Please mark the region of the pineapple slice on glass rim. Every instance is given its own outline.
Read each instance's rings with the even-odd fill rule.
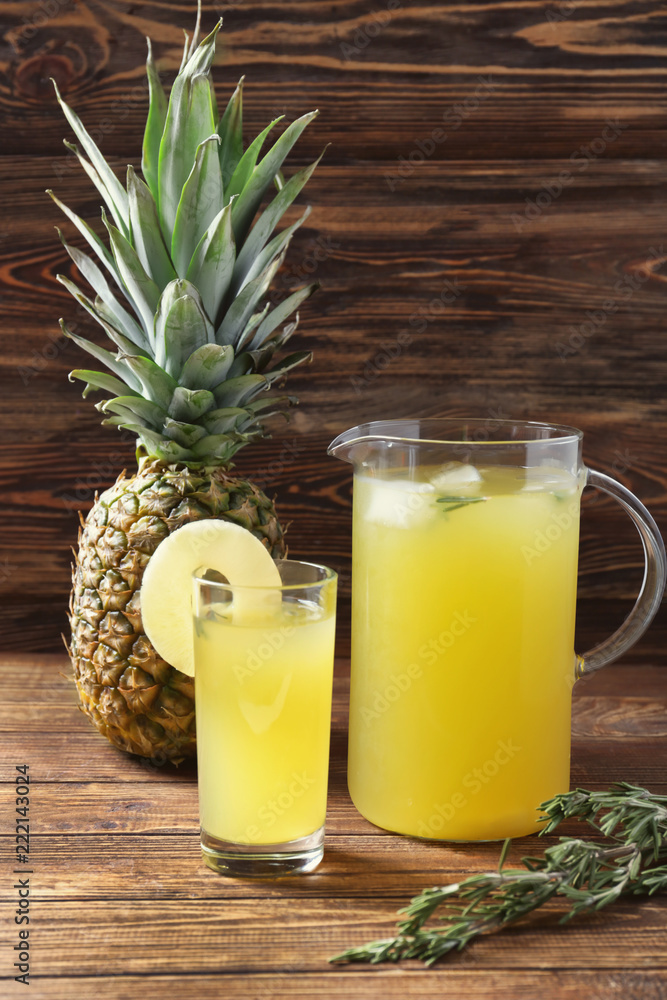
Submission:
[[[157,549],[144,574],[140,594],[143,626],[146,634],[159,654],[183,673],[194,677],[192,608],[193,576],[200,567],[205,566],[224,576],[232,589],[233,600],[230,612],[236,624],[244,624],[278,609],[281,595],[275,589],[283,584],[277,566],[262,543],[245,529],[233,523],[215,519],[190,522],[169,535]]]

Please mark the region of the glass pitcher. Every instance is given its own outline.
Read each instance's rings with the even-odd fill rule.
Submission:
[[[582,433],[574,428],[539,423],[429,418],[364,423],[333,440],[328,452],[354,465],[352,608],[352,655],[348,781],[353,803],[368,820],[387,830],[426,838],[462,841],[517,837],[539,830],[539,803],[569,789],[571,694],[574,682],[624,653],[647,628],[661,601],[665,583],[665,548],[656,524],[642,503],[618,482],[582,465]],[[573,652],[574,639],[580,497],[587,484],[615,497],[633,519],[643,542],[646,571],[636,606],[616,633],[582,657]]]

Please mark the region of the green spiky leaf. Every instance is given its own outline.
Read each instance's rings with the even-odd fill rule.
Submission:
[[[112,248],[123,283],[135,304],[140,320],[149,339],[152,333],[154,322],[154,317],[160,297],[160,290],[155,282],[146,272],[136,252],[129,242],[107,219],[105,213],[101,214],[108,231]]]
[[[268,385],[285,377],[287,373],[296,367],[304,363],[310,363],[313,357],[312,352],[296,352],[283,359],[279,365],[267,372],[263,373]]]
[[[207,414],[203,422],[209,434],[214,435],[229,433],[235,429],[241,418],[248,417],[248,412],[245,408],[235,407],[225,407],[216,409]]]
[[[215,340],[213,327],[205,313],[198,291],[189,281],[177,279],[167,286],[160,299],[155,320],[155,361],[175,378],[179,376],[185,363],[194,351],[207,344],[213,344]]]
[[[257,256],[243,279],[243,285],[259,274],[275,258],[287,250],[294,232],[304,223],[310,214],[310,206],[308,206],[302,216],[294,223],[277,234],[264,248]]]
[[[92,257],[62,241],[74,264],[95,292],[94,301],[68,278],[58,279],[100,325],[117,348],[116,355],[86,340],[62,324],[64,332],[108,369],[108,373],[77,369],[70,376],[85,382],[84,395],[96,389],[113,395],[97,404],[107,423],[133,431],[139,437],[139,452],[165,461],[199,465],[227,464],[238,449],[265,433],[261,422],[295,402],[291,397],[267,395],[268,386],[311,355],[301,352],[276,363],[274,356],[297,326],[283,322],[316,287],[300,289],[272,308],[267,295],[296,228],[304,223],[309,211],[277,234],[276,225],[313,172],[318,160],[286,182],[281,173],[283,161],[314,114],[293,122],[263,156],[263,146],[275,121],[250,142],[244,154],[242,136],[243,77],[220,119],[210,74],[219,25],[200,43],[199,16],[193,38],[185,38],[181,67],[167,99],[161,85],[149,43],[146,66],[149,90],[149,106],[142,151],[143,181],[130,165],[125,190],[72,110],[60,100],[83,151],[69,144],[104,201],[102,219],[108,231],[111,253],[87,223],[51,195],[90,246]],[[251,227],[271,184],[279,191]]]
[[[233,276],[236,250],[231,225],[232,202],[218,214],[202,237],[192,257],[187,273],[187,278],[199,288],[204,307],[213,324],[217,324],[221,307],[230,285]]]
[[[62,98],[56,82],[52,80],[58,101],[69,123],[90,160],[89,165],[84,161],[77,148],[67,144],[77,155],[105,200],[116,223],[125,236],[129,236],[129,220],[127,194],[92,138],[77,115]]]
[[[122,358],[118,358],[105,349],[84,338],[77,334],[61,318],[60,325],[63,334],[103,364],[119,379],[128,385],[130,389],[140,392],[142,388],[141,380],[137,377]]]
[[[215,406],[215,398],[212,392],[204,389],[191,390],[180,385],[174,392],[169,408],[169,416],[177,420],[188,421],[199,420]]]
[[[230,305],[220,326],[216,332],[217,343],[238,345],[247,324],[251,319],[257,305],[267,292],[273,278],[282,263],[282,255],[269,264],[259,276],[246,284],[239,294]]]
[[[216,219],[223,201],[222,178],[217,150],[219,139],[216,135],[207,139],[197,148],[195,162],[183,188],[175,219],[171,248],[171,256],[179,276],[186,277],[192,257],[200,241],[207,233],[209,225]]]
[[[193,459],[193,451],[167,438],[140,425],[129,423],[120,425],[136,434],[139,441],[144,447],[147,453],[167,463],[187,463]]]
[[[63,275],[56,275],[57,279],[92,317],[102,326],[108,336],[121,352],[128,352],[149,355],[142,341],[138,343],[129,339],[121,333],[107,317],[102,311],[103,303],[99,298],[94,303],[84,295],[72,281]]]
[[[227,201],[244,190],[256,167],[257,160],[265,140],[270,132],[283,116],[280,116],[272,121],[252,142],[242,156],[225,190],[226,199]]]
[[[234,287],[240,287],[253,262],[261,252],[287,208],[291,205],[312,175],[324,154],[323,152],[314,162],[293,176],[283,187],[260,216],[248,235],[238,256],[234,276]]]
[[[254,416],[267,409],[271,406],[282,407],[282,406],[289,407],[296,405],[298,397],[287,395],[282,396],[270,396],[264,399],[258,400],[254,400],[246,404],[246,409]],[[284,413],[283,409],[275,411],[280,413]],[[264,419],[271,414],[263,414]]]
[[[147,38],[148,53],[146,64],[147,77],[149,88],[149,110],[144,133],[142,157],[142,171],[146,182],[157,205],[159,197],[158,175],[159,155],[160,146],[167,114],[167,98],[159,78],[152,53],[151,40]]]
[[[179,381],[182,386],[188,389],[202,388],[207,390],[215,388],[226,379],[234,360],[234,350],[230,345],[207,344],[195,350],[185,362],[179,377]]]
[[[90,370],[75,369],[69,373],[69,380],[78,379],[87,383],[83,393],[84,398],[88,395],[90,391],[101,389],[112,393],[116,396],[122,396],[128,393],[140,398],[139,393],[129,388],[126,383],[109,374]]]
[[[267,302],[261,311],[254,313],[247,322],[242,334],[238,339],[236,346],[237,356],[234,369],[229,374],[242,374],[250,369],[247,367],[241,368],[239,358],[246,358],[250,357],[244,353],[240,353],[251,340],[254,332],[268,314],[271,304]]]
[[[182,68],[175,80],[171,91],[165,124],[160,146],[158,172],[159,197],[158,201],[161,223],[165,237],[173,232],[174,223],[183,188],[192,169],[198,147],[216,131],[215,115],[208,76],[215,50],[215,40],[221,25],[220,21],[215,29],[207,36]]]
[[[218,407],[242,406],[258,392],[264,390],[268,384],[266,378],[258,373],[250,375],[238,376],[227,380],[215,389],[214,394]]]
[[[167,416],[166,412],[158,405],[141,397],[130,395],[123,395],[112,399],[102,401],[95,406],[104,413],[114,413],[127,420],[138,416],[147,427],[157,430],[161,428]]]
[[[142,394],[145,398],[154,402],[164,410],[168,410],[172,398],[178,384],[172,377],[149,358],[138,356],[123,356],[122,360],[139,382],[143,390]]]
[[[249,350],[254,350],[263,345],[279,325],[285,321],[293,312],[319,288],[319,283],[314,283],[296,291],[272,310],[259,326],[249,346]]]
[[[204,437],[193,446],[192,451],[193,455],[203,459],[214,460],[218,463],[223,464],[229,462],[237,450],[245,444],[246,440],[240,437],[224,435],[208,435]]]
[[[83,236],[103,264],[112,276],[123,293],[127,296],[114,259],[109,251],[89,225],[58,199],[53,190],[47,189],[46,193],[50,196],[55,203],[72,222]]]
[[[205,436],[206,432],[202,426],[175,420],[169,417],[164,421],[164,432],[170,439],[189,449],[198,441]]]
[[[246,238],[252,222],[264,196],[287,156],[305,128],[319,113],[315,111],[305,115],[298,119],[289,126],[255,168],[247,184],[235,203],[232,215],[232,220],[237,246],[241,246]]]
[[[217,131],[221,139],[219,150],[219,157],[224,189],[226,190],[230,180],[243,154],[242,119],[242,98],[244,77],[241,77],[237,86],[218,125]]]
[[[155,282],[158,288],[162,289],[177,276],[160,231],[157,208],[152,194],[147,186],[136,174],[133,168],[130,164],[127,169],[127,181],[129,212],[131,228],[131,242],[145,271]]]
[[[58,228],[59,236],[68,254],[78,269],[107,307],[107,311],[102,313],[105,319],[134,343],[145,345],[145,336],[143,331],[136,321],[119,303],[108,284],[103,274],[90,257],[78,249],[68,244],[63,235]]]

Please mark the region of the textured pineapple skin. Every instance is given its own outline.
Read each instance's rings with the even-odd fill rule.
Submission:
[[[194,693],[194,679],[172,667],[158,655],[142,628],[139,590],[146,565],[160,541],[185,523],[206,518],[220,518],[244,526],[262,541],[275,559],[285,555],[285,542],[273,503],[251,482],[234,477],[220,469],[194,471],[182,465],[146,462],[137,474],[127,479],[123,472],[113,486],[98,498],[82,525],[72,574],[73,584],[70,602],[71,658],[81,707],[104,736],[120,749],[149,758],[159,764],[171,759],[175,763],[194,755],[196,747]]]

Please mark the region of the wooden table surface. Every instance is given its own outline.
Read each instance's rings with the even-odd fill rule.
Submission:
[[[83,1000],[150,1000],[172,996],[257,1000],[292,998],[498,998],[659,1000],[667,994],[667,899],[622,902],[602,914],[559,928],[553,911],[524,926],[482,940],[429,971],[414,961],[397,966],[331,966],[326,958],[349,946],[391,934],[397,909],[423,888],[497,866],[499,844],[443,846],[387,834],[362,819],[350,802],[345,783],[347,688],[345,662],[337,665],[325,858],[312,875],[256,883],[219,877],[204,866],[199,853],[196,775],[193,766],[158,768],[114,750],[78,711],[66,657],[5,655],[0,662],[0,714],[3,870],[0,995]],[[575,687],[572,784],[599,790],[615,780],[627,780],[667,793],[667,693],[662,669],[648,665],[612,666]],[[11,879],[25,878],[30,871],[30,993],[13,980],[11,950],[18,939],[11,917],[18,899]],[[13,863],[15,827],[13,782],[17,765],[28,765],[30,777],[30,865]],[[516,844],[513,857],[539,852],[547,843],[529,837]]]

